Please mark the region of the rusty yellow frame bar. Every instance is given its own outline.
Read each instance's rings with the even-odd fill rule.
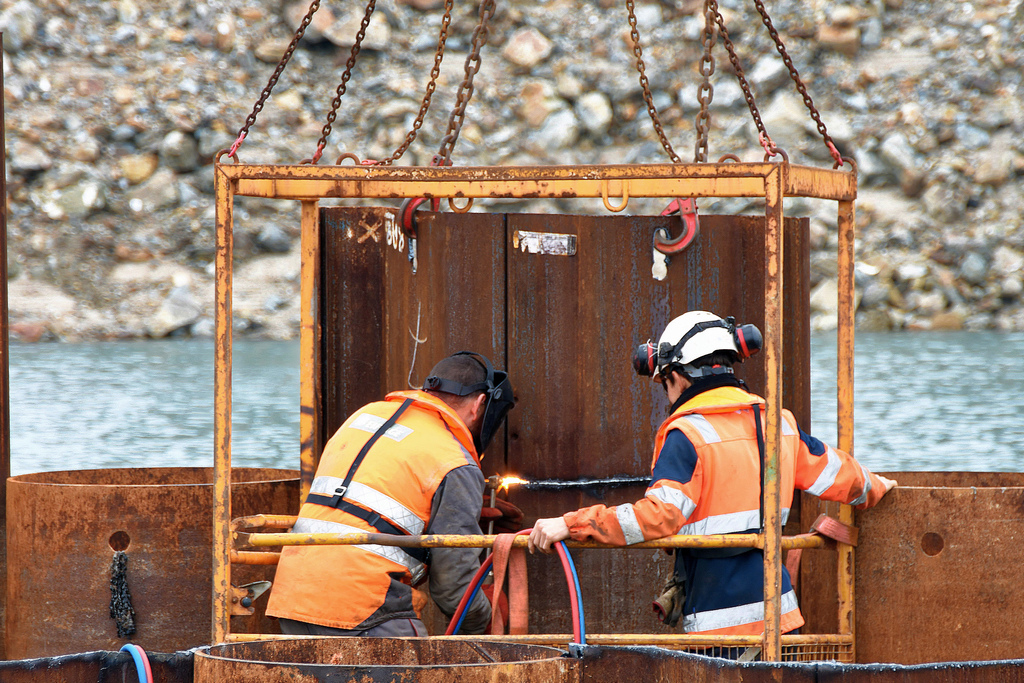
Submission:
[[[232,531],[230,510],[233,212],[234,195],[302,201],[301,348],[301,442],[302,496],[308,493],[320,447],[316,431],[319,398],[317,305],[319,250],[318,201],[325,198],[602,198],[609,210],[620,211],[636,197],[765,197],[766,272],[764,349],[767,370],[766,407],[765,530],[756,544],[765,550],[765,633],[759,641],[766,661],[780,661],[783,638],[780,632],[782,546],[779,467],[781,404],[783,201],[788,195],[838,201],[839,263],[838,410],[839,448],[853,452],[853,245],[857,180],[855,173],[781,163],[666,164],[500,167],[409,167],[215,164],[216,220],[216,311],[212,643],[230,640]],[[841,545],[838,565],[840,636],[853,647],[853,555],[851,547]],[[841,521],[852,522],[852,510],[844,505]]]

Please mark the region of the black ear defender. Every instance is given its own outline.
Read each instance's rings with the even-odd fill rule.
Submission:
[[[654,375],[660,362],[674,357],[679,349],[696,334],[707,329],[718,327],[726,328],[732,335],[737,351],[739,361],[743,361],[759,352],[763,347],[763,337],[758,328],[752,324],[736,325],[733,317],[723,319],[698,323],[674,345],[669,342],[664,342],[657,346],[651,341],[638,345],[633,352],[632,362],[634,369],[638,375],[646,377]]]
[[[635,349],[632,360],[633,366],[637,374],[641,376],[653,376],[657,363],[657,354],[655,350],[655,346],[650,340],[647,343],[641,344]]]
[[[739,326],[735,326],[733,330],[733,337],[737,347],[741,361],[754,355],[760,351],[763,347],[763,338],[761,333],[755,325],[751,324],[744,324]]]

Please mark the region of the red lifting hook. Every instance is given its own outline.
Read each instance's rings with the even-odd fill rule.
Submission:
[[[415,215],[417,210],[428,201],[431,203],[430,210],[435,211],[439,211],[440,207],[440,198],[434,198],[429,200],[423,197],[405,199],[401,205],[399,213],[399,220],[400,224],[410,238],[417,239],[417,224]]]
[[[685,228],[681,235],[671,240],[667,228],[660,228],[655,231],[654,242],[654,248],[663,254],[670,255],[681,253],[694,241],[699,233],[699,220],[695,198],[677,199],[672,201],[660,215],[669,216],[678,212]]]

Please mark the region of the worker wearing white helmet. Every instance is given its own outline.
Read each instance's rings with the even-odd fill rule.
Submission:
[[[763,529],[762,496],[765,400],[749,392],[733,372],[733,365],[755,354],[761,347],[761,334],[754,325],[740,325],[705,311],[691,311],[670,321],[656,345],[649,342],[638,347],[633,360],[636,371],[662,384],[671,402],[670,414],[656,433],[651,483],[642,501],[611,507],[598,505],[537,522],[529,538],[529,549],[550,552],[552,543],[569,538],[625,545],[676,534],[757,533]],[[759,549],[683,549],[676,553],[675,572],[663,596],[655,602],[655,612],[670,626],[681,620],[685,632],[720,635],[755,635],[763,632],[763,555]],[[788,516],[795,488],[829,500],[852,504],[862,509],[875,505],[896,482],[871,473],[848,454],[832,448],[801,430],[790,410],[782,410],[780,464],[783,524]],[[787,571],[783,568],[781,628],[784,633],[797,629],[804,624]]]

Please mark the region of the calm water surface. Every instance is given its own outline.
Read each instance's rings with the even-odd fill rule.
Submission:
[[[11,345],[12,473],[135,466],[211,466],[213,461],[213,342],[190,340],[73,344]],[[855,450],[859,460],[876,471],[927,470],[1024,471],[1024,364],[1024,334],[965,332],[959,333],[858,334],[855,346]],[[235,466],[298,467],[299,343],[240,340],[234,346],[232,459]],[[812,338],[812,433],[826,441],[836,444],[835,335],[821,334]]]

